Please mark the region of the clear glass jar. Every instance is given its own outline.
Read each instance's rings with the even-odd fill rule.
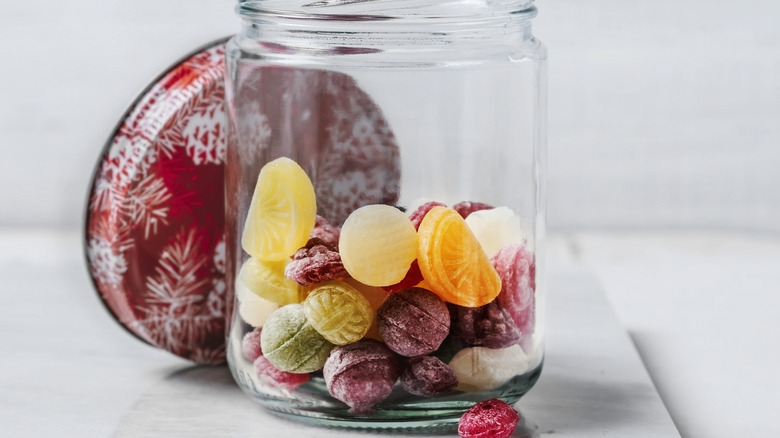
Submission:
[[[269,410],[315,424],[378,428],[449,428],[476,401],[497,397],[513,404],[534,385],[542,369],[544,279],[540,276],[544,228],[546,49],[531,33],[531,19],[537,14],[532,0],[317,0],[241,1],[236,8],[244,27],[227,45],[227,106],[230,124],[226,184],[228,283],[234,285],[235,299],[228,341],[228,363],[240,387]]]

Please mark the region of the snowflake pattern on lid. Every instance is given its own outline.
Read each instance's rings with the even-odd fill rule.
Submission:
[[[197,363],[218,364],[225,362],[224,335],[229,299],[225,282],[225,261],[223,189],[227,118],[224,109],[224,44],[220,41],[190,56],[167,72],[146,91],[123,120],[99,161],[89,198],[85,242],[88,267],[102,299],[121,324],[142,340]]]

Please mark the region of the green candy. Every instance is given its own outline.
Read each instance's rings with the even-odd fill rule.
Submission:
[[[262,352],[265,357],[273,366],[282,371],[297,373],[307,373],[316,371],[322,368],[330,352],[335,347],[315,330],[306,318],[302,304],[291,304],[282,307],[272,313],[263,327],[261,337]]]

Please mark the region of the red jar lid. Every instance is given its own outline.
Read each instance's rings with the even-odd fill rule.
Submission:
[[[227,116],[224,109],[224,55],[226,38],[201,48],[173,65],[142,93],[121,120],[105,146],[96,167],[88,197],[84,243],[88,269],[100,297],[113,316],[136,337],[152,345],[203,365],[224,363],[226,327],[232,301],[225,280],[224,166],[227,142]],[[260,108],[257,119],[272,126],[292,123],[289,135],[263,130],[263,123],[237,135],[257,135],[258,144],[270,150],[289,150],[293,144],[310,158],[303,166],[316,181],[319,214],[338,226],[352,210],[369,203],[396,203],[400,192],[400,157],[396,140],[380,109],[352,78],[342,73],[322,70],[278,67],[272,69],[240,71],[236,81],[240,91],[235,106],[248,105],[248,113]]]
[[[225,362],[226,300],[223,184],[227,118],[224,109],[224,39],[199,49],[175,64],[153,82],[137,99],[123,117],[104,148],[95,170],[87,204],[85,246],[88,268],[96,288],[106,307],[121,324],[139,339],[197,363],[216,364]]]

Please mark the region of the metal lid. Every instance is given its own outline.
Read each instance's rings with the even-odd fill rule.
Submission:
[[[135,336],[152,345],[200,364],[217,364],[225,362],[225,331],[227,307],[225,276],[223,165],[225,159],[227,118],[224,109],[224,45],[226,38],[204,46],[176,63],[149,85],[132,105],[108,140],[96,166],[87,203],[85,241],[88,270],[103,302],[116,319]]]

